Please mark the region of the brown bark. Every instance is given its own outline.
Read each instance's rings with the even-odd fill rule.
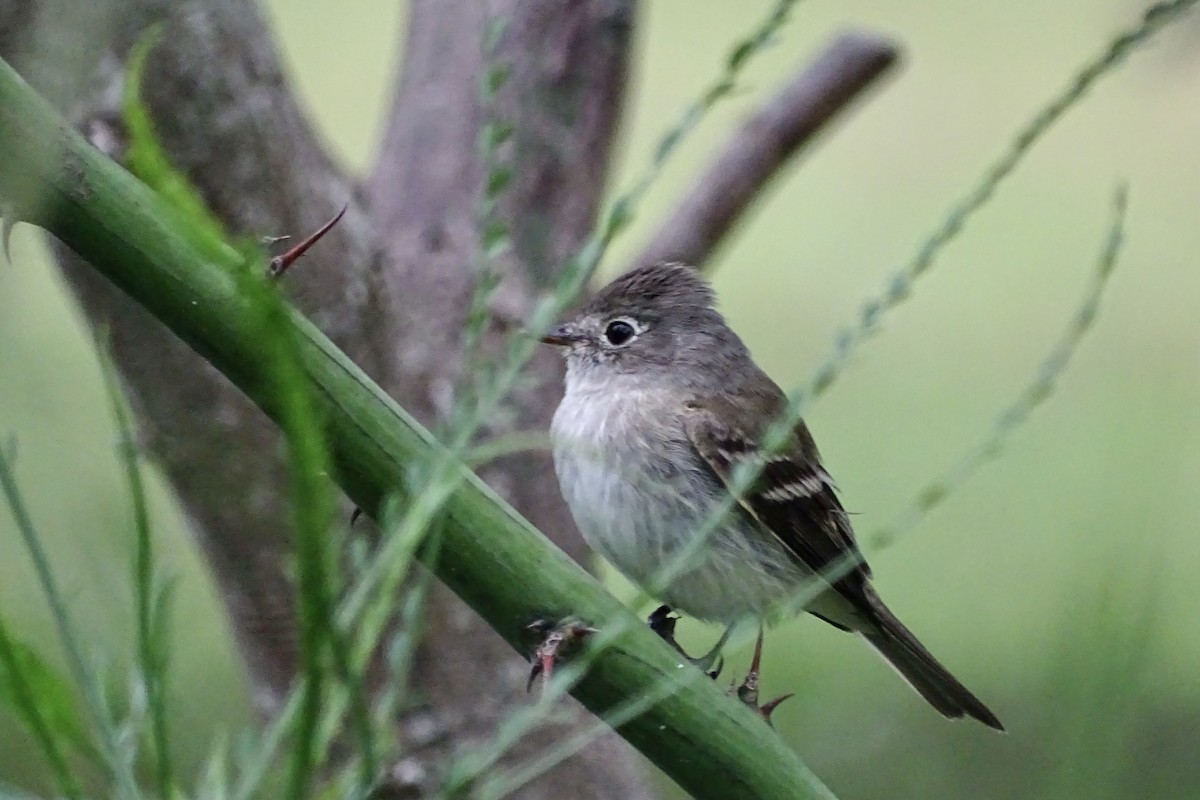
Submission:
[[[741,125],[682,199],[678,207],[638,255],[633,264],[678,261],[699,266],[705,262],[735,224],[739,222],[772,179],[871,86],[890,70],[899,55],[895,44],[880,35],[851,30],[837,37],[809,64],[805,66]]]
[[[483,174],[477,137],[487,112],[514,125],[515,134],[502,153],[516,176],[499,204],[512,246],[496,263],[504,279],[492,302],[488,345],[495,348],[590,231],[602,195],[624,91],[634,10],[628,1],[413,0],[393,106],[380,152],[363,190],[334,166],[288,87],[263,17],[251,0],[94,0],[0,0],[0,53],[74,121],[96,146],[120,160],[125,138],[119,107],[129,48],[152,22],[166,22],[161,42],[151,54],[142,89],[164,147],[234,234],[308,233],[348,201],[347,217],[285,279],[298,306],[416,416],[435,429],[451,407],[462,373],[457,350],[479,256],[478,205]],[[219,582],[260,709],[269,713],[289,689],[297,659],[291,584],[283,571],[290,545],[279,436],[262,414],[156,321],[64,251],[58,259],[90,321],[109,330],[114,356],[135,405],[146,449],[164,467]],[[435,783],[452,750],[488,735],[524,695],[525,664],[455,598],[443,589],[434,594],[428,625],[412,679],[426,701],[403,720],[409,748],[392,775],[399,795],[420,797]],[[890,62],[877,41],[835,64],[824,58],[824,77],[802,79],[764,111],[774,123],[748,125],[711,173],[716,184],[695,193],[646,253],[702,261],[749,204],[750,199],[802,144]],[[526,798],[650,797],[630,748],[611,735],[522,790]],[[483,477],[576,559],[586,555],[555,488],[547,456],[526,454],[488,465]],[[526,377],[484,434],[545,429],[558,393],[559,364],[546,352],[529,364]],[[494,60],[511,70],[491,113],[480,107],[484,31],[491,19],[508,20]],[[528,757],[564,734],[546,731],[529,736],[511,756]],[[734,183],[740,188],[717,213],[709,201]],[[746,158],[770,144],[764,158]]]

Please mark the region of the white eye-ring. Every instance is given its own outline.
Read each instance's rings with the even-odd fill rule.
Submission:
[[[612,347],[622,347],[632,342],[645,329],[635,320],[628,317],[617,317],[607,322],[603,332],[603,338],[606,344]]]

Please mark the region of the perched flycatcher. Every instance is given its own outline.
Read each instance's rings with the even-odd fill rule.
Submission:
[[[566,359],[565,395],[553,419],[554,462],[563,495],[586,541],[626,576],[651,591],[672,608],[700,619],[730,624],[747,617],[761,618],[815,581],[820,590],[804,608],[839,629],[860,634],[938,711],[950,718],[972,717],[995,729],[1004,730],[996,716],[944,668],[884,604],[870,583],[871,573],[857,546],[850,522],[806,424],[798,421],[784,445],[771,453],[762,449],[763,434],[786,410],[785,394],[753,361],[746,347],[715,308],[712,288],[694,269],[678,264],[659,264],[628,271],[595,296],[578,315],[554,328],[542,341],[564,348]],[[715,525],[710,518],[728,506],[736,469],[744,463],[762,474]],[[839,565],[841,576],[825,577],[824,572]]]

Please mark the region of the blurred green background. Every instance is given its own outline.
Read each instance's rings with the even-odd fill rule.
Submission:
[[[1194,14],[1139,51],[1048,136],[995,199],[807,416],[864,536],[895,518],[925,482],[937,476],[989,430],[996,415],[1029,379],[1077,306],[1109,225],[1113,187],[1123,179],[1132,187],[1127,244],[1096,327],[1052,398],[994,461],[898,545],[869,555],[889,604],[1007,724],[1006,738],[969,723],[949,724],[932,712],[859,642],[808,618],[783,626],[767,638],[764,693],[798,693],[775,715],[779,731],[842,798],[1200,797],[1200,348],[1200,16]],[[771,189],[713,266],[723,308],[764,365],[785,387],[804,384],[866,298],[877,293],[1024,122],[1120,29],[1135,22],[1145,5],[1123,1],[971,3],[967,2],[802,3],[780,41],[749,68],[742,92],[721,107],[678,155],[609,262],[622,265],[738,120],[841,27],[855,24],[890,33],[905,47],[903,68]],[[23,225],[13,238],[13,267],[0,270],[0,434],[19,437],[19,475],[77,613],[119,685],[129,650],[129,510],[113,452],[115,438],[88,337],[32,231]],[[404,5],[377,0],[274,0],[270,6],[294,81],[336,154],[353,170],[367,167],[385,111]],[[614,187],[643,168],[657,135],[713,76],[736,34],[749,30],[769,3],[663,0],[644,4],[628,115]],[[170,503],[160,494],[152,511],[178,587],[173,674],[175,720],[188,763],[197,764],[215,738],[233,736],[248,720],[245,691],[215,595]],[[8,516],[0,513],[0,603],[20,631],[53,651],[49,619]],[[37,787],[39,763],[7,717],[0,716],[0,779]],[[685,624],[697,645],[714,633]]]

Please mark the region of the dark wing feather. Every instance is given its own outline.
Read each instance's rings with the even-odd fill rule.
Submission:
[[[837,498],[832,481],[820,463],[819,454],[808,430],[801,422],[793,429],[791,442],[777,455],[765,457],[758,444],[762,432],[783,407],[783,396],[778,391],[749,396],[756,430],[739,430],[721,420],[745,418],[713,397],[687,403],[686,431],[701,458],[731,491],[734,471],[740,462],[763,464],[760,480],[738,500],[742,508],[780,540],[797,560],[818,573],[851,554],[859,565],[832,584],[834,590],[852,604],[861,616],[862,624],[853,626],[889,661],[927,701],[948,718],[970,716],[998,730],[1004,730],[996,716],[941,665],[903,624],[885,606],[868,583],[869,570],[857,546],[846,512]],[[852,628],[841,621],[817,614],[826,621],[847,631]]]
[[[838,590],[856,600],[861,597],[861,586],[870,573],[855,540],[848,516],[836,495],[832,480],[821,464],[815,444],[803,421],[796,424],[791,441],[779,452],[766,458],[760,449],[758,440],[761,430],[747,432],[721,421],[736,418],[715,399],[689,401],[686,423],[687,433],[701,458],[731,491],[734,471],[739,463],[762,464],[762,474],[750,490],[737,498],[741,506],[781,541],[795,558],[811,570],[821,572],[850,555],[858,564],[833,584]],[[768,417],[762,421],[762,429],[772,420]]]

